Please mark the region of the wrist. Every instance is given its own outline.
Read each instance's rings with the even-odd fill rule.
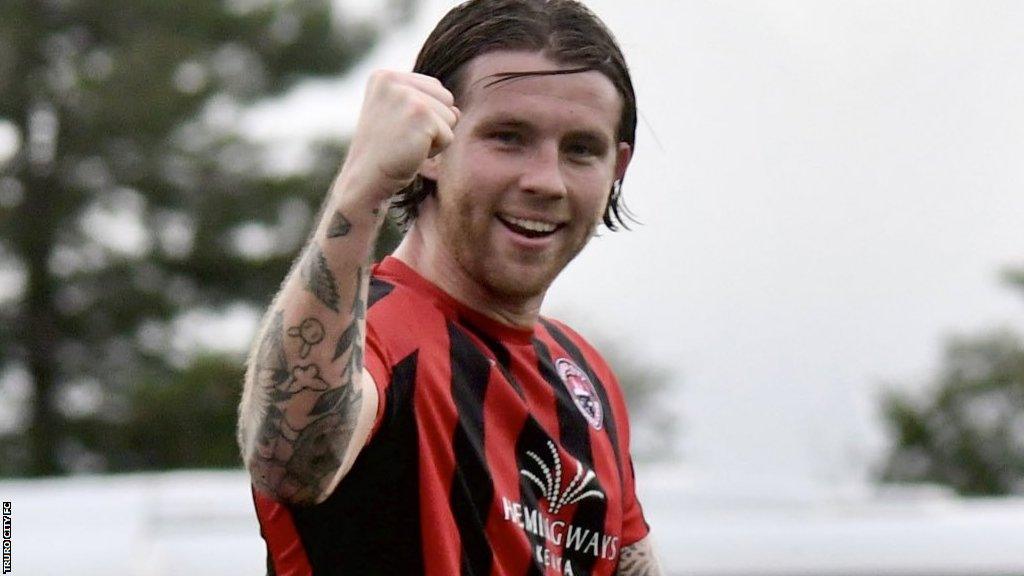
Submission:
[[[374,163],[363,161],[356,152],[350,153],[332,187],[331,194],[336,200],[343,197],[348,200],[359,199],[360,203],[369,206],[378,207],[388,201],[408,184],[392,177]]]

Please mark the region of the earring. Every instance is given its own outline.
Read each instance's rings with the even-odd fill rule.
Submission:
[[[618,179],[613,182],[611,191],[610,196],[610,201],[614,202],[618,200],[621,194],[621,179]]]

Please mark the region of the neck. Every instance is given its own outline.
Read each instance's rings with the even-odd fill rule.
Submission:
[[[428,230],[429,223],[417,219],[408,230],[399,246],[392,255],[400,260],[464,305],[488,317],[511,327],[531,330],[538,319],[544,294],[531,297],[520,297],[496,293],[478,281],[456,261],[451,252],[443,244],[437,234],[430,234]]]

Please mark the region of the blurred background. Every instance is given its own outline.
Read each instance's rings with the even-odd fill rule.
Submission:
[[[616,34],[632,67],[640,111],[637,149],[623,191],[639,222],[632,231],[601,233],[550,290],[545,312],[575,325],[604,351],[624,382],[631,407],[640,490],[668,573],[701,575],[817,574],[1024,575],[1024,73],[1024,3],[745,0],[587,2]],[[306,237],[321,199],[342,159],[370,70],[410,68],[423,38],[453,2],[438,0],[115,0],[3,0],[0,8],[0,499],[13,502],[13,574],[252,574],[264,571],[263,550],[233,436],[246,350],[261,315]],[[381,238],[380,255],[398,240],[393,228]]]

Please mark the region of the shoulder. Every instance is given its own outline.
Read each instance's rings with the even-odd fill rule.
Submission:
[[[614,380],[614,375],[613,371],[597,348],[578,332],[560,320],[547,317],[541,317],[540,322],[546,332],[551,338],[571,355],[578,356],[581,361],[592,367],[595,372],[609,376]]]
[[[447,323],[445,315],[429,295],[385,277],[373,276],[370,281],[366,316],[368,341],[371,345],[387,351],[396,358],[401,358],[426,344],[437,341],[445,332]]]
[[[613,368],[595,346],[578,332],[563,322],[542,316],[541,323],[545,331],[556,344],[567,353],[570,357],[598,388],[602,398],[606,400],[616,420],[624,424],[627,417],[626,399],[618,379]]]

